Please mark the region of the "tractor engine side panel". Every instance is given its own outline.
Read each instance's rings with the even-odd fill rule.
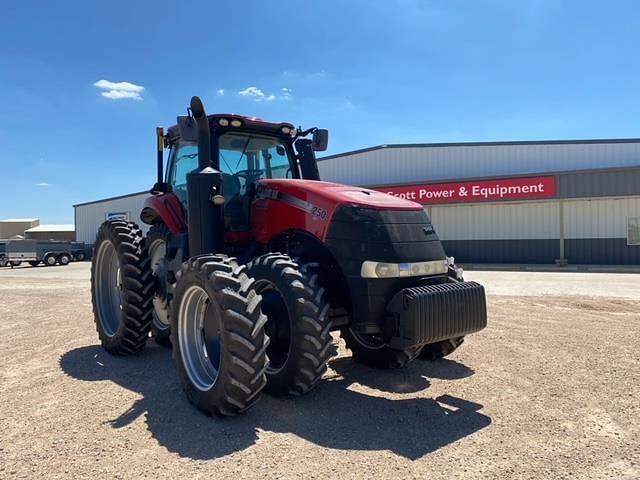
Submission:
[[[296,230],[304,230],[319,239],[323,239],[326,233],[330,219],[337,206],[335,201],[297,188],[287,188],[288,185],[279,185],[261,182],[257,187],[256,196],[251,208],[251,225],[255,240],[260,243],[267,244],[277,235],[283,231]]]
[[[156,195],[148,197],[145,201],[143,209],[141,213],[141,220],[145,223],[152,224],[160,220],[165,224],[172,234],[187,233],[186,215],[182,204],[175,194],[169,192],[168,194]]]

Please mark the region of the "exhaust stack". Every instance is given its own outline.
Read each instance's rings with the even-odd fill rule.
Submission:
[[[223,206],[220,200],[222,196],[222,180],[217,161],[212,161],[211,137],[209,123],[203,104],[199,97],[195,96],[191,98],[190,107],[191,113],[196,122],[198,131],[198,170],[187,174],[188,208],[189,245],[189,255],[193,256],[221,252],[224,245],[224,227]]]

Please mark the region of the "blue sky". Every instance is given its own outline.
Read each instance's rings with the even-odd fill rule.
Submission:
[[[72,204],[147,189],[154,182],[154,127],[173,124],[177,114],[182,114],[191,95],[201,95],[209,112],[231,112],[331,129],[329,154],[383,143],[637,137],[640,100],[640,3],[633,1],[523,1],[388,0],[301,2],[235,1],[168,2],[160,1],[23,1],[4,2],[0,24],[0,217],[39,217],[46,223],[73,223]]]

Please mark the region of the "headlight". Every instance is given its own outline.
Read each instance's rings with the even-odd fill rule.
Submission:
[[[235,127],[239,127],[242,126],[242,122],[241,121],[237,119],[233,119],[232,121],[231,119],[231,126]]]
[[[447,272],[448,266],[448,261],[444,259],[440,260],[422,262],[400,263],[392,263],[369,261],[363,262],[361,269],[361,276],[364,278],[393,278],[419,276],[443,274]]]
[[[281,129],[282,133],[286,135],[291,133],[291,128],[287,126],[283,126]]]
[[[228,119],[222,118],[221,117],[218,121],[219,125],[223,127],[227,127],[229,124],[229,123]]]

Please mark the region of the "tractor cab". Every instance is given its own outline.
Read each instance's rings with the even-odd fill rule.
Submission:
[[[236,116],[211,116],[209,122],[219,127],[212,129],[212,142],[216,147],[212,154],[215,158],[214,163],[220,171],[224,201],[224,232],[249,232],[249,222],[250,204],[255,195],[256,183],[259,179],[288,178],[300,178],[299,168],[293,148],[292,137],[276,130],[276,135],[269,129],[244,130],[230,126],[230,117],[235,122],[241,122]],[[186,208],[188,204],[187,185],[187,175],[199,170],[198,143],[179,138],[171,140],[166,183]],[[220,127],[221,121],[228,128]]]
[[[314,152],[327,149],[328,131],[314,128],[304,131],[284,122],[277,123],[265,121],[255,117],[248,117],[232,114],[215,114],[201,117],[199,124],[194,115],[178,117],[178,124],[168,129],[167,136],[158,128],[158,181],[151,192],[160,195],[173,194],[189,217],[189,195],[188,176],[207,170],[216,177],[211,188],[220,193],[218,203],[215,207],[221,206],[222,212],[216,229],[224,231],[223,250],[238,254],[238,248],[252,241],[251,224],[251,203],[256,198],[257,182],[263,179],[300,179],[319,180]],[[161,150],[164,146],[169,148],[166,176],[163,172],[163,157]],[[304,138],[311,133],[311,139]]]

